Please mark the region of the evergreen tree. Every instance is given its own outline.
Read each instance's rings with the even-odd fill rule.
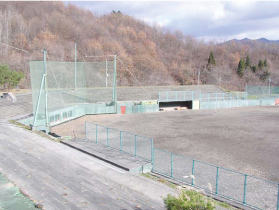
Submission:
[[[249,55],[247,55],[245,64],[246,66],[246,68],[250,68],[251,66],[250,58]]]
[[[265,70],[260,76],[260,78],[263,82],[269,77],[270,73],[269,74],[268,70]]]
[[[267,68],[268,67],[267,60],[265,57],[264,63],[264,67]]]
[[[243,58],[241,58],[239,62],[238,69],[237,68],[237,73],[239,77],[242,77],[244,74],[245,66],[246,68],[245,62]]]
[[[216,62],[214,56],[213,51],[211,51],[208,59],[208,64],[211,65],[216,65]]]
[[[0,65],[0,86],[7,87],[9,90],[12,86],[12,88],[18,85],[18,84],[24,76],[25,75],[21,72],[16,71],[14,70],[10,70],[9,66],[5,65]]]
[[[258,66],[260,70],[262,70],[264,66],[264,62],[261,60],[259,60]]]
[[[251,68],[251,70],[255,73],[257,70],[257,66],[255,65],[254,64]]]

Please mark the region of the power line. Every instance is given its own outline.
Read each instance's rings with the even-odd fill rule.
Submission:
[[[28,53],[32,53],[31,52],[26,50],[15,47],[4,43],[0,43],[1,44],[3,45],[17,50]]]

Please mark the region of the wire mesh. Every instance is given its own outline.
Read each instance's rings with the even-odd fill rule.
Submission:
[[[139,157],[143,158],[147,160],[151,160],[152,158],[152,149],[151,151],[152,145],[152,139],[150,138],[140,136],[136,136],[136,156]]]
[[[216,183],[217,167],[199,161],[195,161],[194,169],[195,183],[198,187],[202,188],[211,193],[215,193],[216,191]]]
[[[87,140],[96,142],[96,136],[97,138],[96,133],[97,133],[96,130],[96,126],[97,125],[93,124],[86,122],[85,125],[86,138]]]
[[[193,183],[192,182],[192,178],[191,180],[190,176],[192,173],[193,160],[191,159],[185,158],[185,157],[173,154],[172,173],[172,177],[177,178],[175,179],[181,180],[189,184]]]
[[[109,147],[120,150],[120,132],[114,129],[108,128],[108,137]]]
[[[89,114],[112,113],[116,113],[116,108],[115,104],[116,100],[116,62],[112,56],[108,59],[102,58],[97,59],[93,58],[87,58],[82,62],[76,62],[38,61],[30,61],[30,70],[32,93],[34,119],[36,115],[35,125],[41,125],[48,126],[46,121],[50,122],[50,126],[55,125],[68,119],[70,117],[65,117],[65,109],[70,108],[72,109],[71,118],[79,117],[85,114],[89,111]],[[86,104],[90,104],[94,105],[94,109],[89,109],[82,106]],[[79,106],[85,110],[76,112],[75,106]],[[61,110],[61,113],[52,114],[57,110]]]
[[[135,155],[135,137],[136,135],[125,132],[122,132],[122,151],[130,154]]]
[[[168,176],[171,177],[171,163],[172,165],[171,158],[171,153],[166,151],[161,150],[154,148],[153,155],[153,168],[152,170],[154,171]]]
[[[35,122],[33,126],[44,125],[46,125],[46,89],[44,77],[45,72],[44,70],[44,66],[42,62],[31,62],[29,63],[30,69],[31,82],[32,94],[32,98],[34,118],[36,117],[36,120],[34,119]],[[34,114],[37,113],[37,115]]]
[[[97,143],[100,144],[108,146],[108,129],[109,128],[98,125],[97,128]]]
[[[200,98],[201,91],[165,91],[163,92],[159,92],[159,97],[158,101],[161,102],[178,101],[186,101],[195,100],[199,100]]]
[[[276,209],[277,209],[278,195],[278,185],[279,184],[257,178],[248,176],[247,178],[246,197],[246,203],[249,205],[257,207],[261,209],[269,210]]]
[[[244,187],[245,175],[237,172],[222,168],[219,168],[218,194],[240,202],[243,202],[244,194]]]

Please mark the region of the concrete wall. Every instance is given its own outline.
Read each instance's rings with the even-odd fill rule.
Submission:
[[[117,114],[121,114],[140,113],[157,112],[159,111],[159,106],[157,101],[146,101],[136,102],[128,101],[130,102],[124,101],[122,102],[117,102]],[[125,111],[123,110],[124,108],[125,110]]]
[[[199,100],[196,100],[192,101],[192,108],[193,110],[197,110],[200,109],[200,101]]]
[[[273,105],[275,105],[275,100],[273,99],[264,99],[260,100],[236,100],[218,101],[212,101],[200,102],[200,109],[209,109],[226,108],[237,107],[254,106]]]
[[[125,107],[125,114],[134,113],[140,113],[155,112],[159,111],[159,106],[157,101],[143,101],[141,102],[117,102],[117,106],[113,105],[109,105],[104,103],[88,104],[83,104],[62,108],[57,110],[49,111],[48,116],[49,114],[49,120],[50,126],[54,126],[77,118],[85,115],[94,114],[112,114],[114,113],[121,114],[121,107]],[[30,117],[23,119],[19,120],[19,122],[25,125],[32,125],[35,117]],[[36,119],[38,128],[45,124],[44,116],[42,116],[42,120],[40,122],[40,116]]]

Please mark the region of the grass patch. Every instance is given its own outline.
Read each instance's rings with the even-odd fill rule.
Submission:
[[[207,197],[196,191],[192,190],[186,190],[179,188],[181,189],[178,196],[176,196],[168,195],[164,200],[167,210],[214,210],[215,208],[215,201],[212,199]]]
[[[177,185],[166,180],[162,178],[160,178],[149,173],[142,173],[141,175],[154,180],[167,185],[170,187],[175,188],[177,187]]]
[[[225,209],[234,210],[237,209],[228,204],[227,203],[215,200],[211,197],[206,196],[204,190],[202,190],[194,189],[194,188],[190,186],[188,187],[185,185],[180,186],[179,184],[176,184],[163,178],[161,178],[157,176],[150,173],[146,173],[144,174],[140,174],[143,176],[159,182],[165,184],[170,187],[174,188],[175,189],[182,189],[185,191],[193,191],[201,195],[203,199],[208,199],[215,204],[213,205],[215,206],[219,206],[224,208]],[[177,208],[180,210],[185,210],[182,208]],[[171,207],[171,210],[176,210],[175,208],[173,209]],[[194,195],[192,196],[196,197]],[[196,193],[192,193],[194,194]],[[180,193],[180,190],[179,191]],[[199,192],[200,191],[202,192]]]

